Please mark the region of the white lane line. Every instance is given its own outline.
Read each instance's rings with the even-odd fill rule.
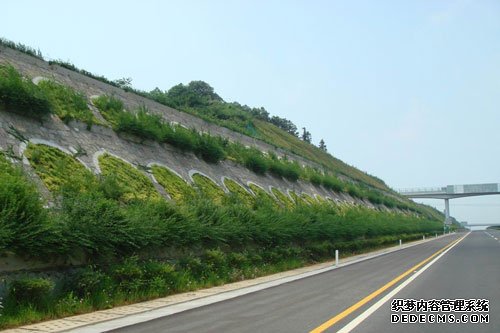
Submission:
[[[400,291],[414,280],[427,269],[437,261],[466,237],[471,233],[469,232],[461,239],[438,256],[431,261],[416,273],[406,280],[377,302],[341,329],[336,333],[346,333],[350,332],[362,322],[377,310]]]

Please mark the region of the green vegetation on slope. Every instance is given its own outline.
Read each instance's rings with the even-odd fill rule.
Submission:
[[[43,209],[39,193],[27,180],[20,168],[11,164],[1,155],[0,163],[0,253],[8,251],[21,256],[34,256],[42,260],[56,260],[76,256],[86,265],[68,272],[64,280],[55,285],[53,280],[35,278],[18,279],[8,284],[0,324],[2,328],[23,323],[88,311],[247,278],[300,266],[312,262],[331,258],[336,248],[344,253],[355,252],[394,243],[399,239],[420,238],[423,233],[433,233],[441,229],[441,223],[401,214],[388,214],[367,209],[326,204],[292,206],[287,211],[265,204],[249,206],[230,200],[224,200],[221,188],[204,176],[196,174],[192,177],[202,192],[218,198],[223,205],[211,202],[199,195],[174,205],[164,200],[158,200],[149,192],[155,190],[147,178],[130,165],[109,155],[101,155],[99,161],[104,174],[99,177],[74,177],[71,182],[60,181],[54,188],[59,187],[60,199],[55,207]],[[72,157],[54,152],[52,147],[37,145],[42,151],[38,168],[48,165],[58,165]],[[139,193],[133,200],[125,200],[113,190],[115,183],[130,186],[127,192]],[[47,167],[52,178],[61,178],[61,169]],[[168,257],[167,261],[153,259],[159,255]],[[147,260],[134,257],[139,251]],[[256,186],[250,186],[254,191],[259,192]]]
[[[230,143],[225,139],[204,134],[200,134],[193,130],[186,129],[181,126],[172,126],[164,121],[160,116],[151,114],[146,108],[139,108],[135,113],[124,110],[122,102],[112,97],[102,96],[94,102],[104,116],[117,132],[126,132],[143,138],[171,144],[182,150],[193,152],[208,162],[215,163],[225,158],[235,161],[260,174],[268,173],[294,181],[301,179],[337,192],[345,192],[355,197],[365,199],[375,204],[382,204],[390,208],[398,208],[418,212],[427,216],[437,217],[439,213],[434,210],[413,203],[407,200],[401,200],[368,187],[365,183],[353,184],[341,181],[332,174],[323,174],[317,170],[309,168],[301,168],[296,162],[290,162],[285,158],[281,160],[271,153],[267,155],[254,148],[247,149],[240,144]],[[89,125],[96,120],[88,109],[83,96],[71,89],[52,82],[41,82],[42,87],[46,86],[43,90],[21,77],[16,70],[9,66],[0,66],[6,73],[4,80],[0,87],[3,107],[10,111],[21,113],[36,118],[42,118],[42,115],[55,110],[63,120],[74,119],[87,121]],[[250,109],[235,103],[233,107],[240,107],[243,111],[258,115],[265,111],[258,109]],[[278,133],[288,136],[292,140],[297,140],[294,136],[278,129]],[[315,151],[314,147],[302,142],[298,142]],[[279,123],[288,124],[286,120],[280,118]],[[200,88],[208,86],[209,93],[212,88],[203,83]],[[216,103],[226,103],[219,100],[215,98]],[[49,104],[40,103],[45,99]],[[203,89],[198,89],[203,94]],[[343,173],[335,171],[332,173]],[[320,149],[320,153],[325,153]]]
[[[263,108],[252,108],[235,102],[231,103],[225,102],[214,90],[211,86],[202,81],[192,81],[187,85],[179,84],[164,92],[157,88],[149,93],[149,97],[161,103],[202,118],[206,120],[239,132],[262,140],[272,145],[289,151],[319,164],[336,174],[341,174],[368,185],[386,191],[390,189],[379,179],[362,172],[357,169],[346,164],[330,155],[323,150],[297,137],[296,126],[288,120],[277,117],[269,117],[269,113]]]
[[[250,207],[252,207],[255,203],[255,199],[251,193],[250,193],[243,187],[239,184],[233,180],[228,178],[224,178],[224,184],[231,194],[238,198],[241,202]]]
[[[13,165],[7,160],[3,154],[0,154],[0,253],[4,253],[10,251],[26,255],[38,253],[41,250],[50,253],[50,249],[46,246],[58,238],[47,230],[57,226],[50,223],[47,218],[47,212],[43,209],[43,205],[40,196],[33,183],[28,180],[20,168]]]
[[[157,192],[149,178],[132,166],[120,159],[106,153],[98,157],[99,164],[102,174],[110,179],[115,178],[117,183],[122,188],[118,191],[121,191],[120,199],[125,201],[136,200],[147,200],[145,199],[158,200],[161,198],[158,192]]]
[[[318,204],[319,200],[315,200],[314,198],[309,195],[305,193],[302,193],[301,195],[301,199],[305,201],[307,203],[311,205]]]
[[[259,139],[304,157],[321,165],[336,175],[344,175],[364,184],[385,191],[390,191],[382,180],[367,174],[341,161],[326,153],[326,149],[317,148],[305,140],[299,140],[296,126],[289,120],[275,116],[270,117],[269,113],[262,107],[254,108],[234,102],[230,103],[224,101],[214,90],[211,86],[202,81],[193,81],[186,85],[180,84],[173,87],[167,91],[163,91],[157,88],[150,92],[141,91],[130,87],[131,78],[112,81],[106,78],[78,68],[69,62],[57,61],[49,61],[51,65],[56,64],[71,70],[123,89],[154,100],[165,105],[173,107],[179,110],[193,114],[206,120]],[[43,60],[41,52],[30,47],[1,38],[0,44],[20,51]]]
[[[134,112],[130,112],[124,109],[123,103],[119,100],[111,96],[104,95],[94,99],[93,103],[100,111],[103,116],[112,126],[115,131],[128,133],[144,139],[153,140],[162,143],[168,143],[184,151],[190,151],[201,157],[206,161],[212,163],[216,163],[225,158],[225,152],[223,148],[224,140],[205,134],[200,134],[192,129],[187,129],[178,125],[172,125],[164,121],[160,115],[152,114],[146,107],[142,107]]]
[[[46,186],[51,191],[59,191],[62,186],[72,183],[75,177],[86,177],[91,176],[91,172],[73,157],[56,148],[41,144],[37,144],[29,143],[24,153],[37,174],[42,180]]]
[[[306,158],[323,166],[336,174],[344,175],[355,180],[382,190],[387,191],[387,186],[379,179],[369,175],[353,167],[348,165],[315,146],[301,140],[294,136],[267,122],[255,118],[253,121],[260,139],[271,144]]]
[[[203,195],[211,199],[215,204],[220,205],[222,204],[225,196],[225,193],[220,186],[213,181],[207,177],[198,173],[196,173],[191,176],[195,185],[200,191]]]
[[[286,195],[278,189],[274,187],[272,187],[271,190],[274,195],[282,205],[286,208],[293,208],[294,206],[294,202]]]
[[[151,169],[153,174],[155,178],[158,182],[166,191],[173,200],[178,203],[186,202],[193,198],[196,194],[195,190],[183,179],[168,169],[164,167],[156,165],[153,165]]]
[[[87,104],[87,100],[85,96],[71,88],[49,80],[42,80],[38,85],[47,96],[52,106],[54,113],[62,120],[67,123],[71,120],[78,120],[84,122],[90,127],[92,124],[99,123],[92,113]]]
[[[52,112],[52,107],[46,94],[38,87],[30,81],[24,79],[12,66],[0,64],[0,109],[4,109],[11,112],[15,112],[23,115],[37,119],[41,119]]]
[[[263,189],[260,187],[250,182],[249,186],[252,191],[255,195],[255,203],[256,207],[263,206],[268,206],[272,208],[277,209],[281,206],[277,203],[276,199]]]

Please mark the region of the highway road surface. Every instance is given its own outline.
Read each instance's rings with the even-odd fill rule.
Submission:
[[[452,235],[327,272],[228,300],[115,330],[114,332],[326,332],[440,332],[500,332],[500,231],[489,230]],[[440,315],[439,320],[451,321],[450,313],[462,320],[488,320],[488,323],[461,324],[453,323],[391,323],[391,319],[403,320],[401,314],[424,314],[426,322],[432,316]],[[459,311],[464,310],[460,298],[470,306],[467,312],[432,312],[421,304],[443,304],[436,311],[447,310],[446,304],[456,305]],[[409,307],[412,303],[407,299],[415,299],[421,306],[418,312]],[[470,299],[480,299],[480,303],[471,305]],[[391,312],[391,303],[395,308]]]

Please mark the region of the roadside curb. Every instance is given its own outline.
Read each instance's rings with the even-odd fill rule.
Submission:
[[[69,317],[32,324],[2,331],[8,333],[15,333],[70,332],[101,332],[131,325],[170,315],[203,306],[230,299],[290,282],[326,272],[402,250],[451,235],[447,234],[407,243],[345,258],[340,261],[338,266],[335,266],[335,261],[330,261],[248,280],[230,283],[215,287],[169,296],[148,301]]]

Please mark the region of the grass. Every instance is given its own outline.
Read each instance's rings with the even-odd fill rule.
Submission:
[[[128,133],[140,138],[170,144],[184,151],[192,152],[199,156],[209,163],[217,163],[225,158],[225,151],[222,146],[222,140],[211,136],[207,134],[200,134],[192,129],[187,129],[178,125],[172,125],[164,121],[161,116],[150,112],[147,108],[143,106],[132,112],[125,110],[123,103],[119,100],[111,96],[101,96],[93,100],[94,105],[99,109],[102,115],[112,126],[115,131],[124,133]]]
[[[154,187],[150,179],[141,172],[129,164],[120,159],[106,153],[98,157],[101,172],[105,176],[115,178],[117,183],[121,188],[121,192],[120,199],[124,201],[137,200],[160,200],[161,197]]]
[[[224,178],[224,184],[231,194],[233,195],[239,200],[246,205],[250,207],[251,207],[255,204],[255,200],[254,196],[250,193],[242,186],[233,180],[228,178]]]
[[[301,199],[305,202],[311,205],[314,205],[321,201],[315,199],[311,196],[305,193],[302,193],[301,195]]]
[[[271,207],[275,209],[281,208],[280,207],[275,198],[263,189],[260,187],[250,182],[249,186],[252,191],[255,195],[256,206],[257,205],[262,205]]]
[[[15,68],[9,65],[0,65],[0,108],[10,112],[14,112],[25,116],[37,119],[43,119],[52,112],[53,108],[46,93],[29,80],[24,79]]]
[[[39,49],[35,49],[29,46],[27,46],[21,43],[16,43],[7,39],[3,38],[0,37],[0,45],[16,50],[34,57],[39,59],[44,60],[43,56],[40,50]]]
[[[193,181],[197,189],[204,195],[212,200],[215,204],[221,205],[225,197],[225,193],[220,186],[210,179],[198,173],[192,175]]]
[[[45,145],[29,143],[24,153],[33,168],[45,185],[50,191],[57,192],[65,185],[67,185],[73,181],[75,177],[82,177],[91,176],[91,172],[84,167],[77,159],[72,156],[61,151],[60,149]]]
[[[288,162],[286,158],[280,160],[273,154],[266,155],[253,148],[248,149],[239,144],[230,143],[226,140],[168,124],[158,115],[152,114],[145,108],[139,108],[135,113],[124,110],[122,102],[114,97],[104,96],[96,99],[94,103],[101,111],[102,115],[113,127],[117,132],[125,132],[146,139],[169,143],[182,150],[192,152],[199,156],[209,163],[216,163],[226,158],[242,164],[260,175],[268,173],[294,181],[300,178],[334,191],[346,192],[355,197],[367,199],[375,204],[382,204],[390,208],[397,208],[414,211],[436,219],[439,214],[431,209],[419,206],[408,201],[395,199],[379,191],[362,184],[352,184],[340,182],[334,175],[323,175],[317,170],[301,168],[296,162]],[[8,108],[36,118],[42,119],[44,114],[53,110],[64,120],[75,119],[87,122],[88,126],[97,121],[87,107],[85,97],[70,88],[63,86],[51,81],[42,81],[39,88],[23,78],[11,67],[3,65],[2,69],[5,73],[0,89],[5,91],[1,94],[3,106]],[[45,110],[39,103],[45,99],[47,103]],[[280,130],[282,135],[294,137]]]
[[[332,174],[324,174],[320,171],[309,167],[305,168],[300,167],[298,163],[289,161],[286,157],[279,159],[272,153],[266,154],[254,148],[247,148],[238,143],[231,143],[222,138],[199,133],[192,129],[186,129],[181,126],[167,124],[160,115],[150,113],[144,106],[131,113],[124,109],[123,102],[111,96],[100,96],[93,101],[103,116],[113,127],[115,131],[128,133],[140,138],[170,144],[183,151],[192,152],[210,163],[217,163],[222,160],[226,159],[237,162],[255,173],[262,175],[269,173],[275,176],[284,178],[294,182],[300,179],[311,182],[317,186],[321,185],[330,190],[338,192],[345,192],[355,197],[364,198],[371,201],[375,204],[384,204],[389,207],[398,207],[404,209],[410,209],[421,212],[418,207],[407,202],[399,201],[389,197],[378,190],[372,190],[362,183],[358,184],[344,183]],[[280,130],[281,134],[286,136],[282,140],[298,140],[293,136]],[[303,148],[311,146],[299,140],[299,144]],[[317,149],[319,154],[325,155],[324,151]],[[339,169],[338,173],[347,172]]]
[[[307,143],[269,123],[255,118],[254,123],[260,139],[273,145],[287,150],[325,167],[329,170],[337,174],[344,175],[355,180],[379,189],[385,191],[389,190],[386,185],[382,181],[359,170],[343,162],[318,148]]]
[[[153,174],[155,178],[158,182],[166,191],[173,200],[178,203],[187,202],[197,194],[193,187],[186,182],[186,181],[170,170],[164,167],[156,165],[153,165],[151,169]]]
[[[5,251],[12,251],[16,253],[35,254],[44,249],[51,253],[49,245],[57,237],[47,231],[56,226],[49,221],[47,211],[43,209],[44,202],[40,199],[40,195],[33,183],[29,181],[20,167],[9,162],[2,153],[0,155],[0,253],[5,253]]]
[[[86,266],[74,270],[65,277],[57,290],[52,288],[43,299],[20,297],[11,291],[7,295],[4,310],[0,319],[0,328],[4,329],[30,323],[119,306],[182,292],[191,291],[276,273],[331,259],[334,255],[335,249],[340,249],[345,255],[356,254],[396,243],[399,237],[407,241],[420,238],[421,234],[409,234],[390,237],[382,237],[361,241],[353,241],[334,244],[327,242],[321,242],[309,245],[305,248],[297,247],[275,247],[271,249],[226,253],[217,248],[204,251],[197,257],[187,256],[174,263],[156,260],[139,261],[137,257],[127,257],[120,263],[104,266]],[[13,284],[37,282],[32,278],[31,279],[15,280]]]
[[[302,197],[297,195],[294,191],[289,191],[289,195],[290,195],[295,205],[301,205],[306,204],[306,202]]]
[[[294,203],[290,198],[278,189],[274,187],[271,190],[274,195],[278,200],[284,207],[289,209],[294,207],[295,204]]]
[[[124,105],[122,101],[112,96],[102,95],[92,100],[92,102],[99,110],[104,119],[109,122],[112,126],[116,126],[116,121],[119,114],[123,112],[124,108]]]
[[[166,92],[156,89],[149,93],[133,89],[129,86],[121,84],[120,80],[112,81],[76,67],[71,63],[51,60],[50,65],[56,64],[71,70],[156,101],[196,115],[206,120],[259,139],[317,163],[334,175],[347,176],[363,186],[368,186],[395,195],[381,180],[344,163],[322,150],[301,140],[272,124],[268,112],[263,108],[253,108],[237,103],[227,103],[213,91],[212,87],[201,81],[194,81],[186,86],[180,84]],[[0,103],[10,111],[22,113],[29,116],[43,118],[43,114],[49,113],[52,106],[46,103],[46,97],[38,91],[31,91],[34,85],[28,83],[20,88],[19,74],[14,81],[18,82],[14,93],[0,94]],[[225,158],[233,159],[235,156],[228,156],[220,139],[209,138],[208,140],[200,140],[195,144],[193,140],[180,140],[180,143],[188,146],[208,162],[215,163]],[[304,173],[296,167],[268,160],[263,162],[255,155],[246,158],[246,164],[259,174],[264,169],[274,174],[291,180],[304,179]],[[384,204],[389,207],[395,207],[416,211],[427,216],[438,217],[439,213],[428,207],[419,206],[407,201],[394,201],[390,196],[384,195]],[[333,181],[330,174],[330,179],[323,179],[322,184],[329,189],[336,191],[346,191],[369,200],[375,196],[350,188],[345,189],[337,180]],[[148,135],[147,128],[141,127],[141,122],[129,115],[122,115],[121,129],[125,131],[147,130],[142,134]],[[1,39],[0,44],[43,59],[41,52],[21,44]],[[59,112],[64,119],[72,118],[90,122],[88,115],[83,109],[78,109],[73,116],[66,111]],[[116,123],[116,119],[105,115],[106,111],[100,110],[112,126],[120,128],[120,123]],[[317,174],[309,180],[317,185],[320,178]],[[175,135],[171,142],[174,146],[178,140]],[[168,130],[163,134],[163,138],[168,137]],[[157,137],[157,132],[151,136]]]
[[[41,80],[38,85],[42,91],[44,91],[52,105],[53,111],[58,117],[66,123],[72,120],[77,120],[86,123],[90,129],[92,124],[99,123],[88,106],[86,97],[83,94],[76,91],[70,87],[62,85],[54,81],[48,80]]]
[[[108,176],[94,177],[74,177],[70,184],[60,186],[60,198],[54,207],[45,209],[36,188],[26,179],[20,167],[12,164],[1,155],[0,162],[0,253],[11,252],[23,256],[34,256],[41,260],[57,260],[75,256],[85,263],[83,267],[69,271],[65,279],[53,288],[43,281],[26,281],[17,285],[24,286],[26,292],[10,293],[6,296],[0,322],[0,327],[5,328],[14,325],[109,307],[257,276],[331,258],[336,248],[346,253],[357,252],[387,244],[396,243],[399,238],[408,239],[441,230],[442,223],[402,214],[389,214],[358,207],[345,207],[326,204],[298,205],[283,209],[263,202],[270,195],[251,183],[250,187],[256,194],[254,206],[243,205],[239,200],[228,200],[221,188],[204,176],[196,173],[193,178],[199,189],[209,196],[218,198],[218,204],[199,196],[175,204],[146,195],[123,200],[123,193],[143,194],[154,189],[148,179],[132,166],[110,155],[100,155],[99,163]],[[42,155],[50,155],[39,160],[56,164],[53,160],[67,160],[68,155],[54,153],[49,146]],[[128,191],[112,191],[117,182],[129,186]],[[37,291],[37,297],[28,296]],[[169,260],[159,260],[158,255]],[[142,261],[136,255],[141,254]]]

